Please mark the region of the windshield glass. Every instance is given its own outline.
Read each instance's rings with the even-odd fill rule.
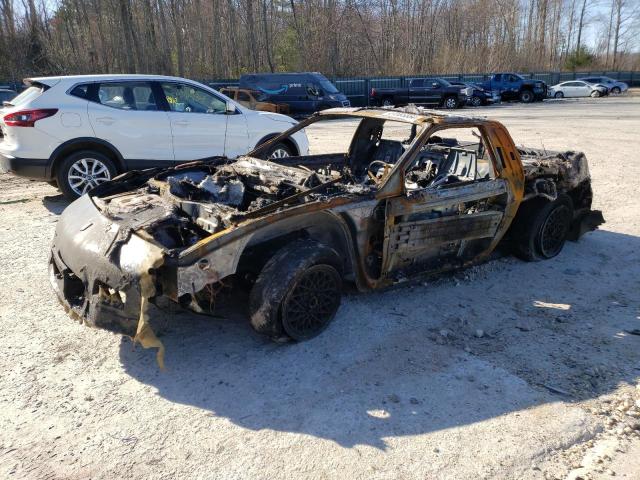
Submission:
[[[439,82],[441,85],[447,87],[447,86],[451,86],[451,83],[446,80],[442,79],[436,79],[435,81]]]
[[[325,79],[318,79],[319,84],[322,89],[323,89],[325,93],[330,94],[335,94],[340,92],[336,89],[336,88],[329,80]]]
[[[13,106],[17,106],[32,100],[36,98],[44,91],[44,87],[40,85],[32,85],[25,90],[14,98],[9,103]]]

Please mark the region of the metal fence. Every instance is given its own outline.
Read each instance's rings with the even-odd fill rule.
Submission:
[[[437,77],[452,81],[481,82],[489,78],[490,74],[458,74],[431,74],[404,76],[370,77],[328,77],[340,91],[346,95],[354,106],[364,106],[369,104],[370,92],[372,88],[399,88],[406,87],[411,79],[418,78],[430,78]],[[565,81],[592,76],[607,76],[625,82],[631,86],[640,86],[640,71],[590,71],[586,72],[538,72],[523,74],[524,77],[545,81],[549,86]],[[217,89],[227,86],[238,86],[239,79],[199,79],[200,82]],[[10,81],[4,82],[0,81],[0,89],[7,86],[19,91],[22,82]]]
[[[489,79],[491,74],[446,74],[436,75],[432,74],[403,76],[371,77],[328,77],[337,88],[348,97],[353,106],[364,106],[369,104],[370,92],[372,88],[398,88],[407,87],[411,79],[418,78],[430,78],[437,77],[452,81],[481,82]],[[624,82],[632,86],[640,86],[640,71],[589,71],[587,72],[535,72],[522,75],[526,78],[536,79],[544,81],[549,85],[554,85],[560,82],[593,76],[607,76]],[[217,89],[226,86],[238,86],[238,79],[229,79],[225,80],[206,80],[202,82],[207,84]]]

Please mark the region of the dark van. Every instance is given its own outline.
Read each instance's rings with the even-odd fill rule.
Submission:
[[[346,96],[337,90],[335,86],[322,74],[315,72],[305,73],[278,73],[248,74],[242,75],[240,79],[240,88],[256,90],[265,93],[268,97],[267,101],[278,104],[284,103],[289,105],[289,109],[292,114],[305,114],[333,107],[349,107],[350,103]]]

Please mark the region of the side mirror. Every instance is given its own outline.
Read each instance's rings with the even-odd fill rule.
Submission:
[[[226,102],[226,106],[225,113],[228,114],[235,114],[237,110],[236,109],[235,105],[231,102]]]
[[[434,88],[439,88],[440,85],[436,82],[432,82],[431,87]]]

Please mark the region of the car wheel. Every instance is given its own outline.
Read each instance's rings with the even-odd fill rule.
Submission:
[[[446,109],[454,109],[458,108],[459,104],[459,102],[457,98],[453,97],[447,97],[444,102],[444,105]]]
[[[554,98],[560,99],[564,97],[564,96],[563,92],[556,92],[554,96]]]
[[[592,98],[596,98],[601,96],[600,92],[596,90],[593,90],[590,94],[590,95]]]
[[[481,106],[482,104],[482,100],[480,97],[476,96],[472,96],[471,99],[471,105],[475,107]]]
[[[614,87],[611,89],[611,93],[616,94],[620,94],[621,92],[621,91],[620,87]]]
[[[73,153],[62,162],[57,170],[56,178],[58,186],[64,195],[70,199],[75,199],[99,185],[110,180],[117,174],[117,169],[113,161],[101,153],[93,151],[81,151]]]
[[[525,103],[529,103],[533,102],[534,98],[534,93],[528,90],[525,90],[521,92],[519,97],[521,102]]]
[[[291,148],[287,145],[283,143],[278,143],[272,147],[269,151],[268,158],[271,159],[277,159],[284,158],[292,156]]]
[[[382,99],[382,103],[381,105],[385,107],[392,107],[394,106],[394,102],[392,98],[387,97]]]
[[[317,335],[325,329],[334,317],[340,305],[342,288],[341,261],[335,250],[314,241],[300,240],[289,244],[277,252],[266,264],[259,275],[250,293],[249,303],[250,317],[253,328],[260,333],[265,334],[276,340],[288,337],[298,341],[307,340]]]
[[[517,256],[526,261],[534,261],[553,258],[559,254],[563,247],[570,231],[573,218],[573,209],[571,199],[565,195],[560,195],[557,199],[551,202],[541,199],[534,199],[521,206],[522,210],[514,226],[515,238],[515,252]]]

